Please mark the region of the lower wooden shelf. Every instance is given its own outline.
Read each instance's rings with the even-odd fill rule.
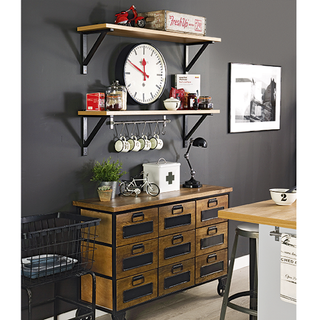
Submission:
[[[135,115],[135,116],[158,115],[188,115],[219,114],[221,110],[215,109],[211,109],[207,110],[203,109],[204,110],[177,110],[173,111],[165,110],[135,110],[113,111],[108,110],[104,111],[78,111],[78,115],[83,116],[97,116],[101,117],[102,116],[126,116],[130,115],[131,116]]]

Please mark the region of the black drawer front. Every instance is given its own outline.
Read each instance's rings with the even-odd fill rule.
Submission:
[[[187,215],[183,215],[174,217],[165,218],[165,221],[164,228],[167,229],[173,228],[181,226],[190,225],[191,223],[191,214],[185,214]]]
[[[213,236],[201,239],[200,244],[201,249],[204,249],[209,248],[214,246],[219,245],[224,243],[224,234],[220,234],[220,235]]]
[[[201,267],[200,272],[200,276],[202,277],[219,272],[223,271],[224,267],[224,261],[221,261],[216,263],[204,266]]]
[[[201,220],[202,222],[207,221],[218,218],[218,211],[224,209],[224,207],[218,207],[220,208],[216,208],[202,211],[201,214]]]
[[[164,279],[164,289],[168,289],[178,285],[180,285],[184,283],[190,282],[190,271],[188,271],[180,274],[168,277]]]
[[[153,262],[153,252],[149,252],[151,253],[148,253],[132,257],[126,258],[123,261],[123,271],[125,271],[140,267],[152,264]]]
[[[137,299],[153,294],[153,283],[149,283],[138,287],[127,290],[123,292],[123,302],[126,303],[133,300]]]
[[[191,252],[191,243],[189,242],[187,243],[178,245],[170,247],[164,249],[164,259],[168,259],[183,255],[188,254]]]
[[[153,232],[153,221],[147,221],[149,222],[145,222],[137,224],[126,226],[123,227],[123,237],[124,239],[131,238],[133,237],[151,233]]]

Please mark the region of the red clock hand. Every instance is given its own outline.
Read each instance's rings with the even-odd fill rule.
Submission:
[[[144,74],[144,81],[146,81],[146,73],[145,72],[146,60],[143,58],[142,62]]]
[[[149,77],[149,75],[148,75],[138,67],[129,60],[128,60],[133,67],[134,67],[144,75],[144,77],[150,78]]]

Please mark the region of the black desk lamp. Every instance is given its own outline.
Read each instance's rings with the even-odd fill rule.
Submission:
[[[199,137],[195,139],[190,138],[189,145],[187,151],[184,156],[189,166],[191,175],[191,179],[185,182],[183,185],[184,188],[198,188],[202,187],[202,184],[194,179],[195,174],[195,170],[192,167],[189,160],[189,153],[191,146],[206,148],[207,148],[207,144],[206,140],[200,137]]]

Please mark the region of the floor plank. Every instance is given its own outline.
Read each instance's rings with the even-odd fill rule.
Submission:
[[[217,287],[218,281],[214,281],[164,298],[149,303],[142,306],[139,306],[127,311],[126,316],[126,320],[184,320],[219,320],[222,301],[222,297],[217,294]],[[230,293],[231,294],[241,291],[245,291],[249,289],[248,274],[248,267],[247,267],[234,271]],[[227,308],[226,316],[225,320],[248,320],[249,316],[234,310]],[[232,301],[240,305],[249,307],[248,298],[245,297]],[[111,315],[107,314],[96,319],[99,320],[111,320]]]

